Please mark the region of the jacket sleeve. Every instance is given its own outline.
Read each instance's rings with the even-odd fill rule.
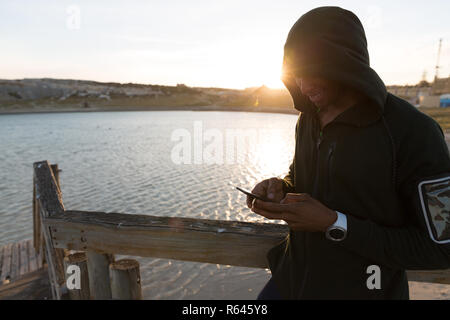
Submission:
[[[339,244],[358,254],[388,267],[399,269],[421,270],[430,269],[446,269],[450,267],[450,187],[442,189],[439,195],[446,197],[434,207],[440,209],[438,213],[434,212],[434,221],[429,215],[426,201],[420,187],[427,181],[448,181],[448,186],[450,186],[450,161],[448,150],[442,131],[438,125],[430,119],[425,127],[415,129],[420,133],[402,142],[402,146],[398,148],[399,160],[398,191],[407,213],[407,223],[401,227],[391,227],[383,226],[368,220],[362,220],[347,213],[347,219],[348,237]],[[435,222],[440,231],[439,239],[435,238],[430,228]],[[435,190],[442,186],[441,182],[441,186],[434,184]],[[432,206],[435,199],[428,202]]]
[[[287,193],[291,193],[295,192],[294,176],[295,160],[295,156],[294,159],[289,168],[289,172],[283,179],[283,184],[284,182],[283,189],[286,194]]]
[[[294,157],[292,162],[290,166],[289,167],[289,171],[287,175],[283,178],[284,186],[283,184],[283,189],[285,193],[294,193],[295,191],[295,165],[296,157],[295,159],[296,150],[294,152]],[[297,144],[300,142],[297,140],[301,138],[298,136],[299,128],[301,122],[301,118],[302,116],[300,115],[297,121],[295,132],[295,149],[298,149],[297,148]]]

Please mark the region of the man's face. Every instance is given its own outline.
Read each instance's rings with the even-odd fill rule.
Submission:
[[[309,77],[305,77],[301,78],[295,78],[297,84],[301,90],[302,94],[308,97],[313,104],[317,107],[325,107],[336,102],[338,99],[340,90],[340,86],[334,82],[323,78]]]

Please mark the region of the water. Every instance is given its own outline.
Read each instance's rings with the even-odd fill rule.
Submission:
[[[251,188],[258,181],[271,176],[281,176],[285,174],[293,157],[296,115],[226,112],[186,112],[176,111],[156,112],[115,112],[0,115],[0,245],[32,237],[32,162],[44,160],[58,164],[61,169],[60,178],[65,208],[73,210],[99,211],[229,220],[264,222],[269,221],[252,213],[245,206],[245,197],[233,187]],[[138,258],[141,264],[144,297],[148,299],[219,299],[254,298],[270,276],[267,270],[146,258]],[[176,132],[190,133],[191,156],[183,159],[191,164],[176,164],[181,153],[173,152],[180,140],[172,140],[172,135]],[[240,144],[231,149],[228,134],[232,134],[241,129],[249,136]],[[215,149],[216,163],[210,163],[197,157],[209,146],[220,146]],[[198,133],[205,135],[213,134],[218,144],[211,145],[211,140],[203,141],[203,148],[199,147]],[[218,150],[223,150],[222,157]]]

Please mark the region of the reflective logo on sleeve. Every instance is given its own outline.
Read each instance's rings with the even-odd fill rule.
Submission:
[[[430,237],[435,242],[441,244],[450,243],[450,176],[448,176],[443,178],[425,181],[422,181],[418,186],[419,195],[423,213]]]

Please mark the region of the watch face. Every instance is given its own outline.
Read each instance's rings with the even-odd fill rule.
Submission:
[[[345,235],[345,232],[343,230],[335,228],[335,229],[330,230],[329,233],[330,237],[332,237],[334,239],[343,239]]]

